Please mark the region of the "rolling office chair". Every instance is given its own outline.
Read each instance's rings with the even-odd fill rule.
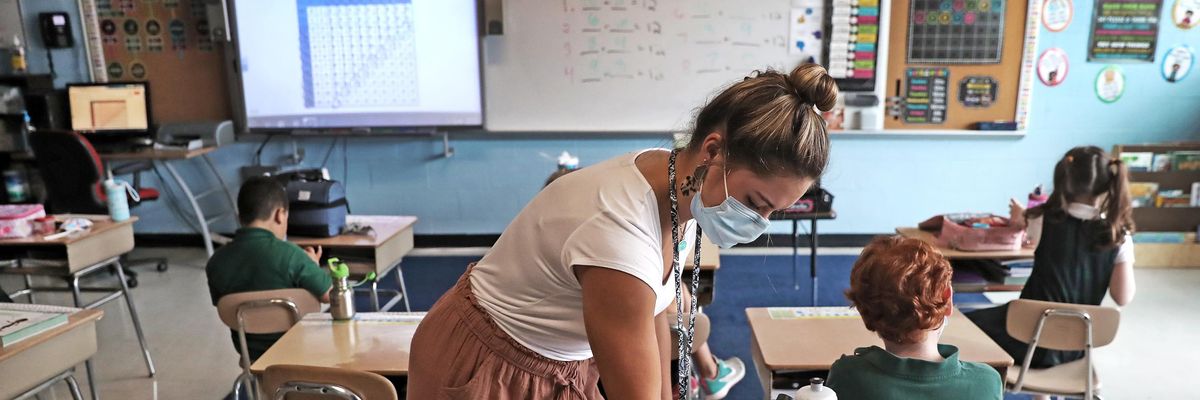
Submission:
[[[89,141],[80,134],[70,131],[37,131],[30,136],[31,146],[37,161],[37,168],[47,188],[48,196],[46,207],[49,213],[107,214],[106,197],[102,184],[105,172],[101,158]],[[134,185],[140,196],[139,202],[130,201],[131,208],[143,201],[154,201],[160,196],[157,189],[141,188],[137,173],[153,167],[145,163],[134,163],[112,171],[113,175],[135,174]],[[158,271],[168,270],[167,260],[162,258],[135,260],[124,259],[122,263],[129,287],[137,287],[137,273],[127,266],[133,265],[155,264]]]

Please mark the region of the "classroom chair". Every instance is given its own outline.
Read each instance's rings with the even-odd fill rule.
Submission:
[[[37,169],[47,189],[46,207],[48,212],[56,214],[108,214],[106,194],[102,184],[107,174],[117,175],[134,174],[134,185],[140,200],[128,199],[131,209],[142,202],[158,200],[160,194],[157,189],[140,187],[140,172],[153,168],[152,164],[144,162],[135,162],[111,170],[105,169],[102,160],[88,139],[73,131],[38,131],[30,136],[31,146],[37,160]],[[153,264],[159,272],[168,270],[167,258],[152,258],[133,260],[122,257],[123,271],[127,277],[127,283],[130,288],[138,286],[137,274],[130,266]]]
[[[1109,345],[1114,339],[1119,325],[1120,311],[1112,307],[1049,302],[1023,299],[1010,301],[1007,316],[1007,333],[1014,338],[1030,345],[1019,369],[1009,369],[1006,378],[1008,391],[1015,393],[1080,397],[1090,400],[1095,399],[1100,388],[1100,382],[1093,365],[1092,349]],[[1086,355],[1082,359],[1044,369],[1031,369],[1030,366],[1035,349],[1040,348],[1067,351],[1084,351]]]
[[[248,390],[249,398],[257,398],[256,381],[250,369],[251,363],[249,356],[246,334],[269,334],[286,332],[306,314],[320,311],[319,301],[305,289],[280,289],[275,290],[245,292],[226,295],[220,298],[217,305],[218,314],[223,323],[238,333],[240,358],[243,370],[235,382],[233,388],[234,398],[238,398],[241,390]]]
[[[268,398],[275,400],[316,400],[320,399],[371,400],[398,400],[398,395],[392,383],[382,376],[369,372],[337,368],[295,365],[274,365],[267,368],[263,375],[263,387]]]
[[[711,323],[706,314],[698,313],[695,321],[693,346],[706,342],[711,332]],[[667,312],[668,323],[672,325],[671,332],[671,345],[670,349],[678,349],[680,337],[682,336],[682,328],[674,326],[678,314],[669,308]],[[677,379],[679,358],[677,351],[671,351],[672,367],[671,376],[673,380]],[[690,395],[687,398],[700,398],[703,394],[703,390],[700,390],[695,397]],[[693,362],[692,374],[694,378],[698,376]],[[686,312],[683,319],[685,326],[688,322],[688,315]],[[680,388],[680,390],[690,390],[690,388]]]

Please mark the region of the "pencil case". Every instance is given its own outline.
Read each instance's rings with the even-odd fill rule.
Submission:
[[[23,204],[21,205],[0,205],[0,238],[21,238],[30,236],[33,232],[33,221],[42,218],[46,216],[43,205],[39,204]]]

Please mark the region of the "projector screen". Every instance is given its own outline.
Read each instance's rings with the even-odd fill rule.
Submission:
[[[246,125],[250,129],[447,126],[480,125],[482,119],[476,9],[475,0],[237,0],[234,5],[236,42],[240,60],[240,79]]]

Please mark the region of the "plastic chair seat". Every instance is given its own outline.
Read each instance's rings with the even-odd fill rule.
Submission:
[[[1021,392],[1084,394],[1086,390],[1086,380],[1085,371],[1087,367],[1086,358],[1044,369],[1028,369]],[[1006,382],[1010,388],[1016,384],[1021,368],[1008,368]],[[1093,372],[1093,376],[1096,392],[1100,392],[1101,384],[1098,375]]]

